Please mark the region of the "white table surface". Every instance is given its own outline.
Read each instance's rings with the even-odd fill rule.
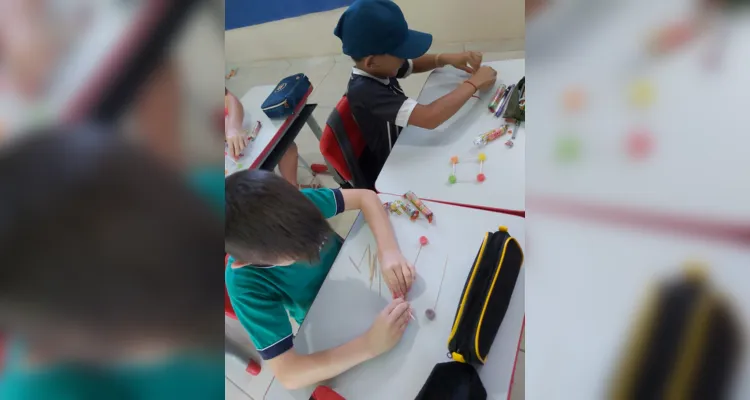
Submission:
[[[735,307],[744,328],[750,324],[750,247],[686,236],[680,237],[560,217],[550,217],[539,212],[527,217],[528,240],[533,243],[533,251],[526,251],[526,310],[530,317],[526,322],[526,340],[534,350],[525,354],[525,382],[544,382],[544,384],[527,384],[525,390],[526,399],[539,400],[564,398],[559,393],[575,393],[574,398],[580,400],[598,400],[606,397],[604,393],[635,315],[658,280],[676,271],[688,260],[700,260],[712,268],[709,276]],[[735,399],[750,399],[750,360],[746,356],[741,360],[743,371]]]
[[[405,216],[392,215],[391,219],[401,250],[407,258],[413,261],[419,248],[419,237],[424,235],[431,241],[421,252],[416,266],[418,277],[409,295],[416,320],[411,322],[399,344],[387,354],[359,365],[326,384],[348,399],[408,399],[416,396],[435,364],[447,361],[447,340],[465,281],[485,233],[504,224],[524,248],[524,219],[517,216],[429,202],[425,202],[435,214],[434,224],[428,224],[424,217],[413,223]],[[368,244],[375,250],[375,239],[360,214],[295,339],[295,350],[307,354],[338,346],[364,333],[371,325],[375,317],[390,301],[390,295],[384,283],[379,296],[377,278],[370,291],[368,265],[364,261],[359,274],[348,258],[359,261]],[[508,394],[524,318],[524,267],[521,271],[507,312],[484,366],[478,370],[488,393],[488,399],[505,400]],[[290,392],[274,380],[265,398],[271,400],[307,400],[315,387]],[[424,315],[425,309],[433,307],[447,255],[448,263],[434,321],[429,321]],[[394,200],[397,196],[379,195],[383,201]]]
[[[410,190],[425,199],[520,212],[525,210],[525,152],[526,134],[523,126],[519,130],[513,148],[509,149],[503,144],[511,137],[504,135],[480,149],[473,144],[475,137],[490,130],[498,128],[505,122],[502,118],[496,118],[488,110],[488,106],[499,84],[514,85],[524,76],[524,60],[509,60],[485,63],[498,70],[498,78],[495,88],[479,93],[480,99],[472,98],[454,116],[433,131],[413,126],[404,129],[393,148],[376,182],[376,189],[380,192],[400,195]],[[427,80],[417,101],[421,104],[428,104],[453,90],[469,77],[467,73],[448,67],[433,71]],[[475,181],[479,170],[477,154],[483,151],[487,157],[483,169],[487,180],[482,183]],[[448,180],[452,170],[450,160],[453,155],[460,157],[456,172],[458,183],[451,185]]]
[[[283,119],[270,119],[261,109],[261,105],[277,85],[265,85],[251,88],[240,100],[245,111],[243,126],[250,134],[255,126],[257,121],[261,121],[261,128],[254,140],[250,141],[240,157],[234,162],[225,147],[225,175],[244,169],[256,168],[262,163],[279,140],[285,131],[297,117],[306,100],[302,105],[298,105],[298,110],[292,115]]]
[[[704,68],[711,42],[710,35],[687,44],[684,49],[653,63],[647,63],[645,54],[646,38],[661,25],[697,11],[698,3],[679,0],[669,0],[657,3],[638,0],[627,2],[597,2],[597,14],[577,13],[578,20],[568,19],[567,24],[583,28],[574,40],[562,40],[551,34],[545,38],[551,48],[558,48],[560,56],[528,51],[529,64],[526,75],[533,78],[527,94],[533,106],[527,110],[527,127],[533,133],[528,152],[527,194],[531,197],[548,199],[551,204],[562,201],[601,205],[609,208],[703,219],[717,223],[750,225],[750,159],[747,155],[750,136],[739,133],[750,121],[746,105],[750,103],[750,91],[744,89],[750,57],[750,14],[738,13],[719,22],[728,35],[719,68],[712,71]],[[643,125],[651,129],[655,144],[652,156],[642,161],[633,161],[628,157],[623,143],[630,130]],[[577,162],[563,165],[555,160],[556,139],[567,132],[578,134],[582,143],[581,156]],[[629,86],[641,78],[653,84],[654,104],[643,111],[634,111],[627,98]],[[585,91],[586,105],[579,115],[567,117],[562,106],[563,93],[571,86]]]

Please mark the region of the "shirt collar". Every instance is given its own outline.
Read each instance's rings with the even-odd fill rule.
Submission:
[[[356,67],[352,67],[352,74],[367,77],[376,80],[385,85],[389,85],[390,84],[390,80],[385,78],[380,78],[372,75]]]

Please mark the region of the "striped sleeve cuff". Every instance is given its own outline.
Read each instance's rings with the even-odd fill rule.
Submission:
[[[269,360],[274,358],[284,353],[293,347],[293,337],[291,334],[273,344],[262,349],[258,349],[258,352],[263,359],[264,360]]]
[[[335,215],[342,214],[345,210],[345,206],[343,196],[340,189],[330,189],[333,193],[335,202],[336,210]]]

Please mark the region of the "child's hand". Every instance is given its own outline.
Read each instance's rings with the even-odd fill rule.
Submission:
[[[240,153],[244,150],[246,146],[245,139],[245,132],[241,130],[234,128],[228,128],[226,135],[226,139],[230,153],[233,158],[238,158]]]
[[[468,80],[476,86],[478,90],[484,90],[493,87],[496,80],[497,72],[492,68],[488,66],[481,66],[473,76]]]
[[[381,253],[380,260],[382,275],[394,297],[404,297],[410,289],[416,274],[414,267],[404,258],[400,251],[397,250]]]
[[[398,298],[393,300],[384,310],[379,313],[372,325],[365,335],[367,346],[370,352],[375,356],[385,353],[395,346],[402,336],[409,322],[411,309],[409,303],[402,299]]]
[[[482,53],[478,52],[468,51],[467,52],[452,54],[446,54],[441,56],[441,58],[445,63],[445,65],[451,65],[456,68],[472,74],[476,72],[480,68],[482,61]]]

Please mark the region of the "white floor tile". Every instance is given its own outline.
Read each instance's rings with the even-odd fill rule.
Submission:
[[[483,54],[483,61],[498,61],[514,59],[525,59],[525,51],[508,51],[506,52],[487,52]]]
[[[429,52],[430,54],[449,53],[460,53],[464,51],[464,43],[435,43],[430,47]]]
[[[314,88],[320,85],[320,84],[332,69],[335,63],[333,56],[326,56],[322,57],[305,58],[295,59],[288,59],[290,66],[287,72],[288,75],[299,73],[304,73],[309,79]]]
[[[467,51],[496,52],[519,51],[525,49],[525,38],[516,38],[514,39],[509,39],[490,41],[471,42],[465,44],[465,48]]]
[[[263,362],[250,341],[249,336],[239,322],[231,318],[225,317],[225,333],[227,337],[243,347],[245,347],[255,360],[260,362],[262,368],[260,374],[256,376],[251,375],[245,371],[246,365],[232,358],[225,359],[225,374],[228,379],[253,399],[262,399],[271,383],[273,376],[269,366]]]
[[[511,395],[510,400],[521,400],[525,399],[525,352],[519,352],[514,375],[514,379],[511,391]]]
[[[346,238],[351,227],[355,221],[360,211],[352,210],[338,215],[328,220],[332,227],[342,238]]]
[[[317,103],[319,106],[334,107],[346,91],[349,78],[351,74],[351,66],[344,63],[335,63],[331,70],[323,80],[314,90],[310,99],[310,103]]]
[[[226,81],[226,87],[236,95],[241,98],[249,89],[255,86],[266,85],[275,85],[282,79],[291,74],[287,72],[290,66],[288,62],[284,62],[269,66],[259,66],[237,65],[238,69],[237,75]]]
[[[339,54],[334,56],[334,59],[337,64],[342,64],[350,66],[350,67],[354,65],[354,61],[351,57],[344,54]]]
[[[250,397],[237,386],[230,380],[227,377],[225,380],[225,400],[252,400],[252,398]]]

